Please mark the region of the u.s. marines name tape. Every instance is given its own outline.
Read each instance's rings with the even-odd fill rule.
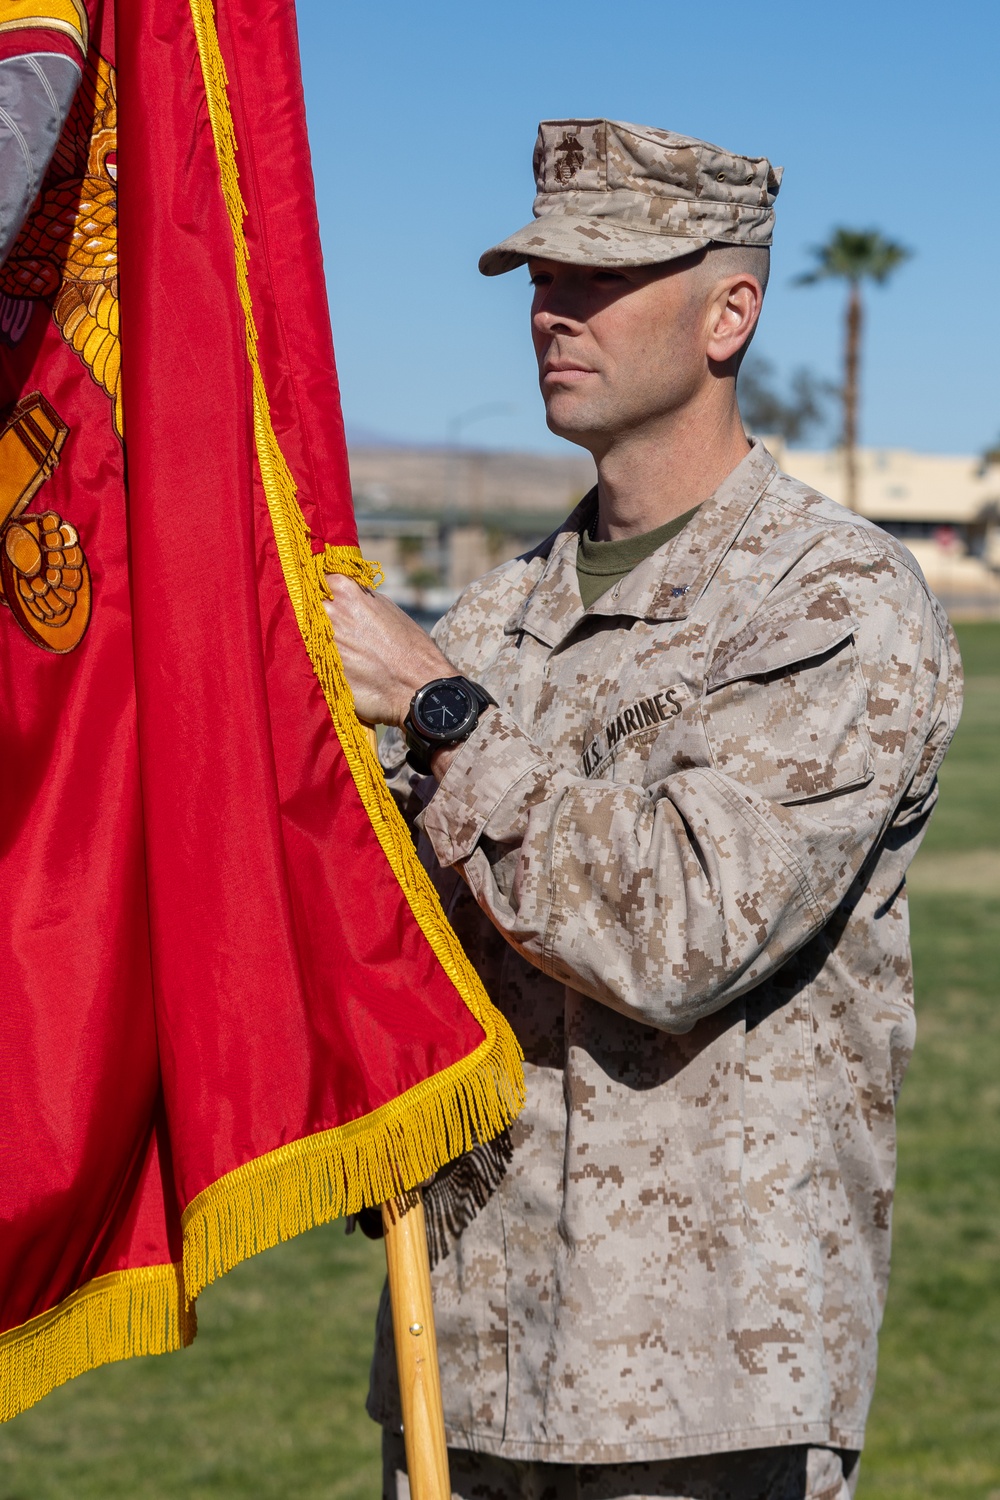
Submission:
[[[654,729],[676,716],[681,710],[677,688],[668,688],[649,697],[640,699],[608,719],[583,752],[581,763],[584,774],[590,778],[622,740],[649,729]]]

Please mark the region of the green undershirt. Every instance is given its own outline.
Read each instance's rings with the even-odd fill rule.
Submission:
[[[581,534],[577,556],[578,584],[584,608],[588,608],[617,582],[624,578],[641,562],[682,531],[698,510],[697,506],[650,532],[616,541],[593,541],[585,528]]]

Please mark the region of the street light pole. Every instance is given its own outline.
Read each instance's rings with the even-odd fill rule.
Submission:
[[[453,416],[448,423],[448,447],[451,461],[450,506],[452,510],[458,510],[458,462],[461,456],[460,439],[464,428],[478,421],[494,416],[511,412],[516,409],[512,403],[504,402],[490,402],[470,408]]]

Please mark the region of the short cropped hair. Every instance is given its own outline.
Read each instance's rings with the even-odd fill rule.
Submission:
[[[704,263],[714,276],[720,277],[742,273],[753,275],[760,283],[762,291],[766,292],[770,270],[770,247],[741,245],[714,242],[708,247]]]

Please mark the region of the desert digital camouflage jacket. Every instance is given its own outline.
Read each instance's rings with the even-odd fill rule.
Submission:
[[[405,767],[399,734],[388,736],[383,758],[454,925],[526,1051],[528,1092],[507,1173],[489,1195],[471,1163],[455,1173],[446,1216],[462,1229],[433,1269],[449,1443],[514,1458],[611,1463],[797,1442],[861,1448],[887,1279],[895,1162],[894,1107],[915,1034],[904,876],[937,795],[936,774],[960,713],[960,669],[952,633],[911,557],[887,534],[780,472],[758,444],[687,527],[584,613],[574,569],[582,506],[544,546],[473,584],[436,630],[448,658],[497,698],[439,786]],[[382,1308],[369,1410],[386,1425],[399,1421],[388,1313]]]

